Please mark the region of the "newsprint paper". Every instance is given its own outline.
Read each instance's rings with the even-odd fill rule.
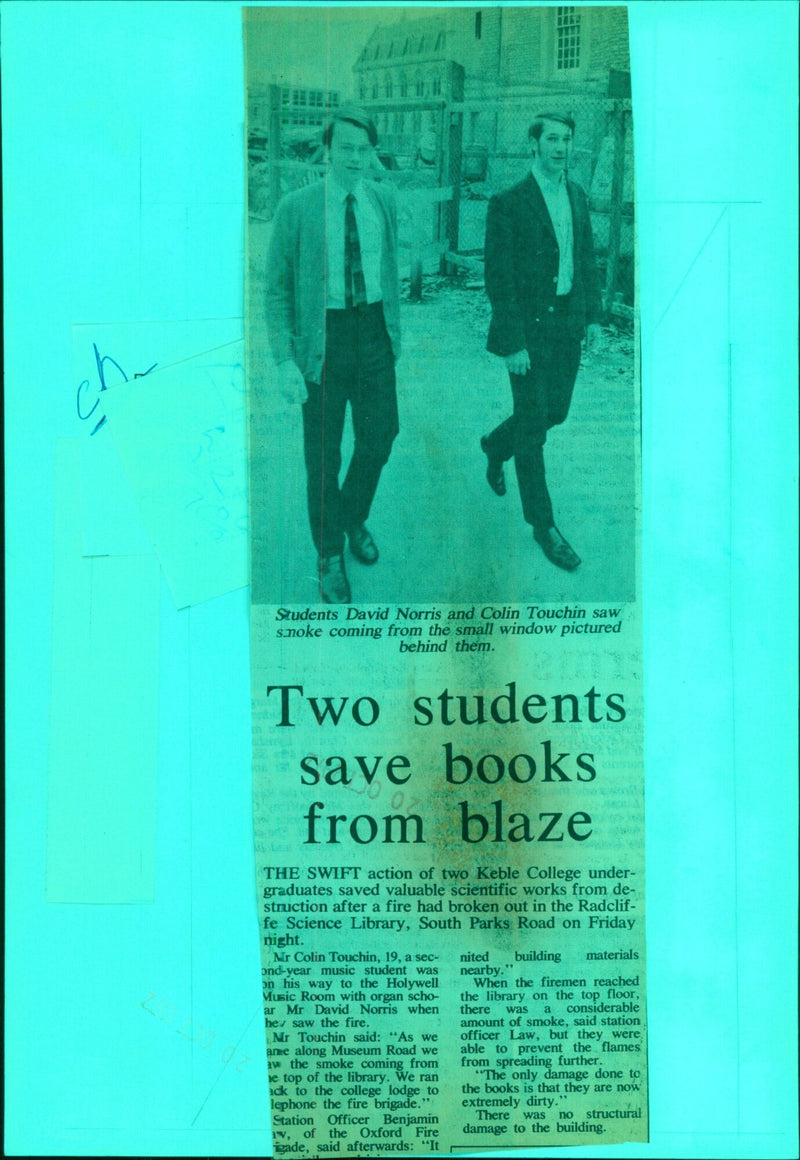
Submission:
[[[249,196],[247,314],[251,480],[252,675],[257,882],[274,1148],[276,1156],[422,1155],[647,1140],[641,641],[638,593],[639,491],[632,120],[626,10],[570,5],[544,8],[249,8],[244,12]]]

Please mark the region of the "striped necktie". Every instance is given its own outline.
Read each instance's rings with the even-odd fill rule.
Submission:
[[[349,192],[346,197],[345,226],[345,260],[344,269],[345,291],[345,306],[352,307],[365,304],[367,300],[358,230],[355,214],[355,195]]]

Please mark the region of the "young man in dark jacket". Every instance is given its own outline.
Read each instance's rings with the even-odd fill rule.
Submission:
[[[575,126],[572,118],[556,113],[537,114],[529,131],[533,154],[532,170],[518,185],[492,198],[488,207],[485,250],[485,284],[493,312],[486,349],[504,358],[509,373],[514,406],[513,415],[480,441],[488,460],[487,480],[497,495],[505,494],[504,462],[514,457],[524,517],[547,558],[555,565],[572,572],[581,561],[556,527],[545,475],[543,450],[548,430],[566,419],[580,362],[582,340],[593,346],[599,337],[600,293],[587,200],[584,190],[566,177]]]

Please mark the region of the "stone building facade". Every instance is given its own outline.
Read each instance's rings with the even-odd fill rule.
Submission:
[[[574,115],[579,124],[579,142],[596,155],[605,129],[602,101],[608,93],[611,72],[627,73],[630,67],[626,8],[620,7],[583,7],[579,5],[558,5],[548,8],[458,8],[426,9],[423,17],[408,15],[392,24],[376,27],[354,64],[354,97],[374,115],[385,146],[403,153],[414,147],[414,138],[438,129],[436,111],[443,103],[464,102],[464,147],[494,155],[527,152],[527,128],[532,114],[542,108],[556,108]]]

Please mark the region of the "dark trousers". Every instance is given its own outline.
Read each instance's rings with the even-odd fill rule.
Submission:
[[[303,407],[304,450],[307,475],[308,510],[312,537],[320,557],[341,554],[346,530],[366,521],[381,475],[399,428],[393,354],[380,303],[341,310],[329,310],[326,315],[326,350],[321,383],[307,382],[308,398]],[[354,433],[354,450],[343,484],[339,485],[342,439],[347,402],[350,406]]]
[[[499,425],[485,440],[490,458],[505,461],[514,458],[524,518],[539,534],[554,525],[553,509],[546,481],[543,450],[548,430],[566,420],[580,363],[581,341],[563,322],[564,308],[557,308],[556,318],[540,323],[528,350],[531,366],[525,375],[509,374],[514,407],[512,416]]]

